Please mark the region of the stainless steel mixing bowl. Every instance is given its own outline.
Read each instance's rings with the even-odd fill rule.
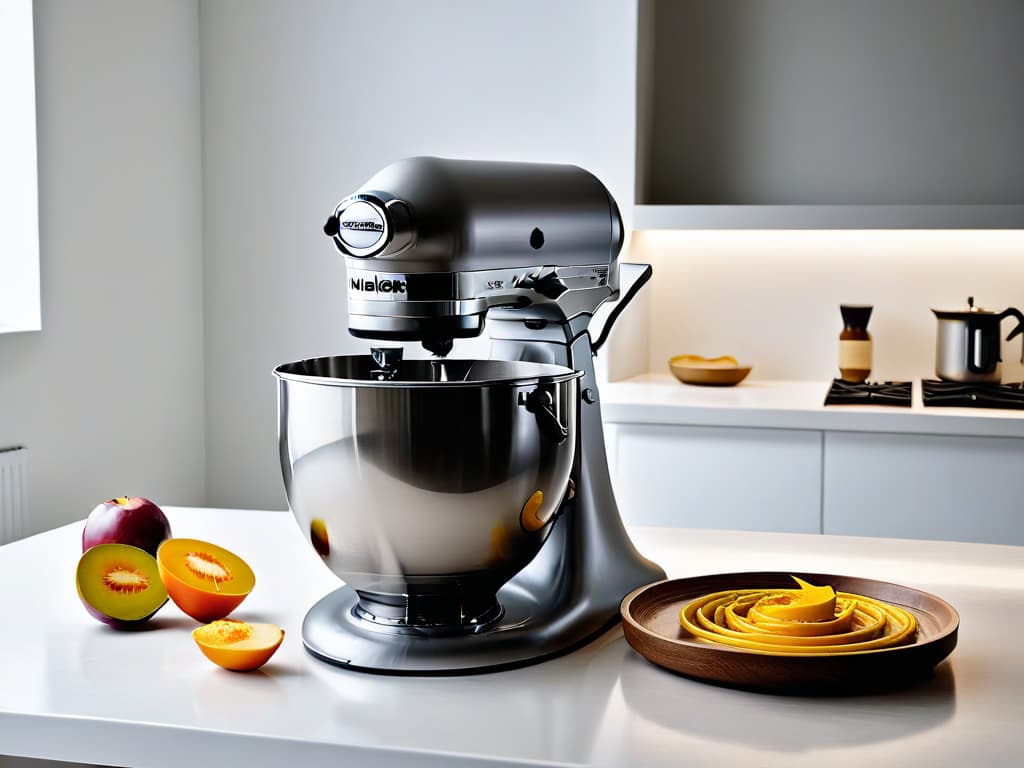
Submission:
[[[274,370],[278,380],[280,458],[290,507],[305,535],[330,569],[358,592],[360,616],[399,631],[474,631],[502,615],[494,593],[536,555],[551,529],[551,523],[566,494],[575,451],[579,373],[561,366],[492,360],[406,360],[386,373],[394,378],[382,381],[380,367],[369,355],[309,359],[285,364]]]

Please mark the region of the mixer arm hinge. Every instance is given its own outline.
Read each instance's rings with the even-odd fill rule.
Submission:
[[[625,284],[625,288],[621,290],[620,297],[611,310],[597,339],[590,345],[595,355],[607,340],[611,330],[621,313],[632,300],[637,293],[651,278],[653,274],[653,267],[648,264],[620,263],[619,268],[620,285]]]

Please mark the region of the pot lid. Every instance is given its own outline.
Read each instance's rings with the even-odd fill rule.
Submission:
[[[966,309],[945,310],[941,309],[932,309],[933,313],[940,319],[965,319],[982,315],[995,315],[996,313],[982,308],[975,305],[973,296],[969,296],[967,300],[968,306]]]

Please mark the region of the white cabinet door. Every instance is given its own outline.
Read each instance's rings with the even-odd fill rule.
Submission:
[[[634,524],[723,529],[820,533],[821,520],[821,433],[816,431],[694,427],[635,424],[609,424],[608,452],[618,501],[624,521]]]
[[[1024,495],[1020,481],[1024,474],[1024,439],[829,432],[825,437],[823,533],[852,535],[952,540],[1024,545]]]

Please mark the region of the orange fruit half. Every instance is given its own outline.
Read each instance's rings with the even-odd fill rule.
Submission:
[[[221,619],[231,613],[253,589],[255,582],[253,571],[238,555],[211,543],[194,539],[172,538],[164,541],[158,549],[157,556],[160,577],[170,597],[181,610],[198,621],[206,623]]]
[[[249,671],[259,668],[269,660],[283,641],[284,630],[270,623],[252,624],[236,620],[224,619],[193,629],[192,636],[203,654],[214,663],[224,668],[235,671]]]

